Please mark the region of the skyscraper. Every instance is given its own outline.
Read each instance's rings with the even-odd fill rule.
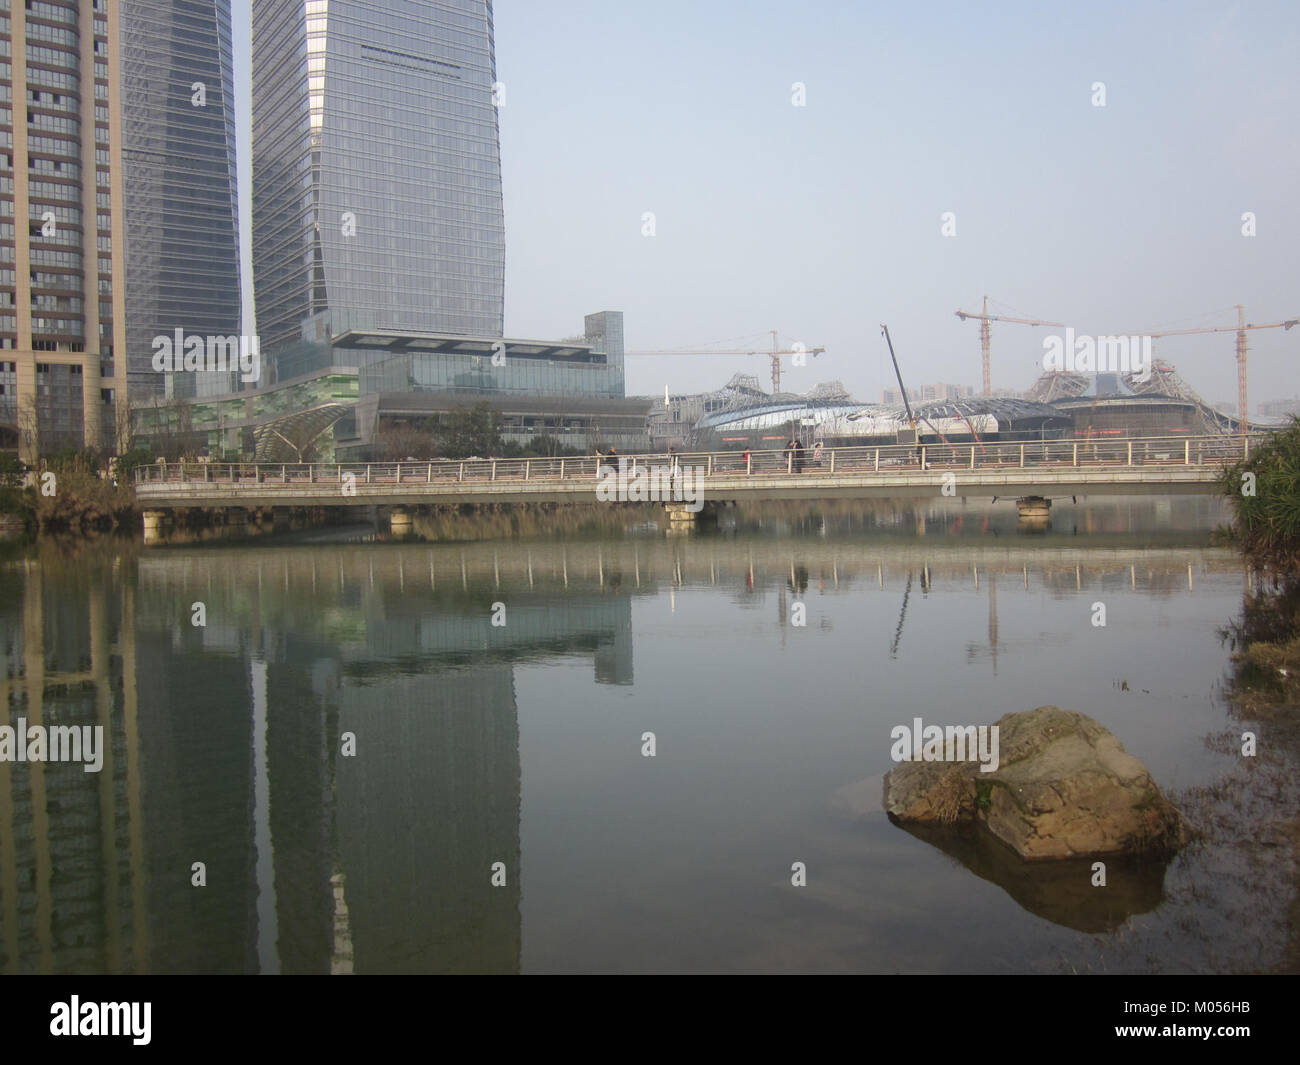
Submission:
[[[126,273],[127,369],[133,402],[163,392],[167,377],[152,368],[152,338],[182,329],[186,334],[227,336],[240,333],[240,281],[230,0],[120,0],[122,105]],[[231,391],[233,375],[191,371],[169,375],[171,395],[187,396]]]
[[[239,292],[229,0],[26,0],[21,4],[0,0],[0,392],[0,448],[17,445],[25,458],[64,447],[111,446],[130,388],[134,399],[164,391],[164,377],[153,370],[151,338],[181,328],[189,333],[226,335],[239,332]],[[182,376],[178,395],[193,391],[194,378]]]
[[[383,0],[255,0],[253,8],[253,251],[259,335],[265,352],[304,338],[319,339],[359,328],[500,337],[504,327],[504,233],[491,0],[430,0],[421,4]]]

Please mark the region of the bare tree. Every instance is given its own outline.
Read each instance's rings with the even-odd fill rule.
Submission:
[[[374,450],[375,461],[402,461],[408,459],[428,459],[434,457],[436,450],[433,434],[406,423],[391,423],[381,426],[375,437]]]
[[[18,412],[19,442],[20,455],[26,462],[34,463],[40,455],[40,428],[36,397],[29,394],[20,397]]]

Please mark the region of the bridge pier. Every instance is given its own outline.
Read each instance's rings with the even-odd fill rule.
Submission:
[[[226,507],[225,512],[225,524],[230,531],[230,535],[235,536],[246,535],[249,518],[249,511],[242,507]]]
[[[288,532],[290,529],[293,510],[289,507],[276,506],[272,508],[272,527],[274,533]]]
[[[683,502],[664,502],[663,507],[669,517],[669,532],[683,532],[692,530],[700,525],[717,524],[717,507],[715,503],[707,502],[697,511],[690,510],[690,504]]]
[[[143,515],[143,543],[147,545],[158,543],[164,540],[169,522],[169,515],[167,511],[161,510],[144,510]]]
[[[1047,520],[1050,516],[1051,500],[1040,496],[1028,496],[1017,499],[1016,503],[1020,518],[1027,520]]]
[[[390,531],[394,537],[410,536],[413,527],[412,514],[410,508],[403,506],[392,506],[390,510],[389,518],[390,526]]]
[[[1037,533],[1045,532],[1050,526],[1050,517],[1051,499],[1036,496],[1022,497],[1016,501],[1019,515],[1017,526],[1019,531]]]

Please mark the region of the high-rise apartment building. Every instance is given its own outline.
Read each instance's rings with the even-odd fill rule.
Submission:
[[[127,400],[165,392],[167,380],[153,369],[151,337],[175,333],[228,335],[240,329],[229,1],[214,0],[0,0],[0,448],[17,446],[24,458],[66,447],[113,445]],[[177,395],[194,393],[195,375],[178,375]]]
[[[253,248],[258,328],[265,353],[291,343],[371,329],[501,337],[504,317],[504,231],[491,0],[430,0],[421,4],[386,0],[254,0],[253,13]]]

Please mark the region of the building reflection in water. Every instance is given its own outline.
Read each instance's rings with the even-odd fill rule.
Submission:
[[[564,572],[565,595],[523,585],[504,593],[462,572],[441,587],[412,588],[403,570],[359,568],[329,551],[313,553],[308,568],[240,567],[228,551],[200,557],[124,559],[97,569],[32,563],[0,570],[7,723],[103,724],[112,741],[99,775],[70,764],[0,764],[0,972],[514,972],[521,966],[520,757],[513,663],[565,654],[591,654],[597,683],[632,683],[631,604],[604,572],[597,583]],[[508,602],[505,626],[491,625],[491,603]],[[205,603],[207,626],[191,625],[191,603]],[[206,866],[206,887],[190,884],[195,861]],[[493,886],[493,864],[503,863],[505,886]],[[342,754],[344,733],[355,736],[355,755]]]

